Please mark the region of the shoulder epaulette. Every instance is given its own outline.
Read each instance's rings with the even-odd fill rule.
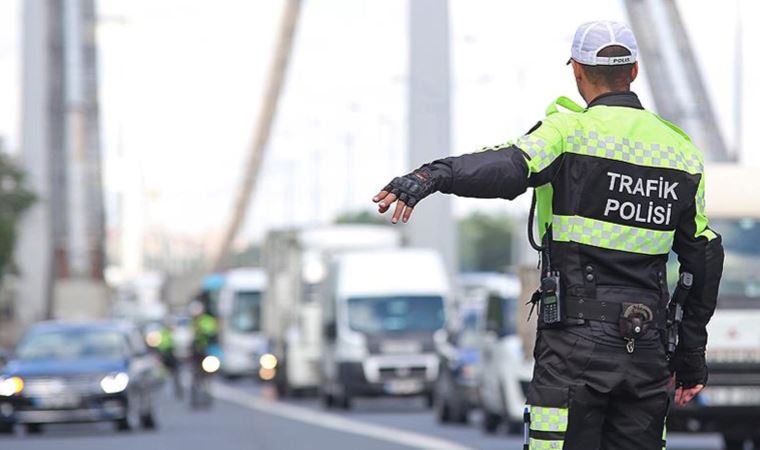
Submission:
[[[558,105],[572,112],[576,112],[577,113],[582,112],[586,109],[579,105],[569,98],[564,96],[560,96],[547,107],[546,112],[546,116],[559,112]]]

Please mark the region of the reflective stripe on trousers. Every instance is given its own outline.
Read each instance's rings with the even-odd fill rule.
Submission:
[[[568,419],[568,408],[536,406],[526,405],[526,413],[524,418],[528,426],[525,427],[524,448],[528,450],[547,450],[562,449],[564,444],[564,433],[567,429]]]

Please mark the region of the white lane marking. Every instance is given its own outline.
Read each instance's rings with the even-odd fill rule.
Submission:
[[[222,384],[215,383],[212,389],[212,394],[218,398],[251,409],[265,413],[305,423],[346,433],[354,434],[416,448],[440,450],[475,450],[475,449],[442,439],[418,433],[354,420],[328,413],[287,404],[272,400],[268,400]]]

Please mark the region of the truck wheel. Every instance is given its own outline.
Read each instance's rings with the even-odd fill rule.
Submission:
[[[148,412],[140,416],[140,425],[145,429],[153,430],[157,428],[157,424],[155,418],[155,414],[152,407]]]
[[[340,398],[340,407],[345,410],[349,410],[352,409],[353,404],[351,396],[346,393],[344,393]]]
[[[40,434],[42,431],[42,425],[38,423],[30,423],[25,425],[26,430],[27,434]]]
[[[330,409],[334,407],[335,405],[335,398],[330,394],[326,392],[322,391],[321,394],[321,398],[323,406],[326,409]]]
[[[745,440],[742,438],[738,438],[731,436],[724,435],[724,450],[744,450],[744,444]]]
[[[435,401],[434,394],[431,392],[425,395],[425,402],[426,406],[428,409],[432,409],[435,405]]]
[[[454,422],[462,424],[469,424],[469,408],[461,405],[455,409],[455,413],[453,414],[453,418]]]
[[[501,416],[485,410],[483,412],[483,416],[481,425],[484,432],[490,434],[495,433],[499,426],[501,421]]]

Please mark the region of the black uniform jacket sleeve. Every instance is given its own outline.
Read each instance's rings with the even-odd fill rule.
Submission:
[[[453,194],[464,197],[513,199],[527,190],[528,184],[528,168],[525,155],[518,147],[511,146],[498,150],[490,150],[437,160],[430,164],[430,168],[437,178],[436,188],[442,193]]]
[[[701,189],[695,200],[680,221],[675,233],[673,249],[678,255],[680,270],[692,273],[694,277],[693,284],[684,308],[684,315],[679,332],[679,349],[686,351],[705,350],[707,341],[706,326],[716,307],[719,285],[723,268],[724,252],[720,235],[707,227],[707,220],[701,211],[703,203]]]
[[[443,193],[465,197],[480,198],[500,198],[512,200],[526,191],[528,187],[536,185],[536,177],[531,177],[528,164],[529,156],[523,150],[512,144],[506,144],[478,152],[437,160],[429,164],[428,168],[432,171],[437,180],[436,184],[437,190]],[[542,125],[540,121],[526,134],[530,134]]]

